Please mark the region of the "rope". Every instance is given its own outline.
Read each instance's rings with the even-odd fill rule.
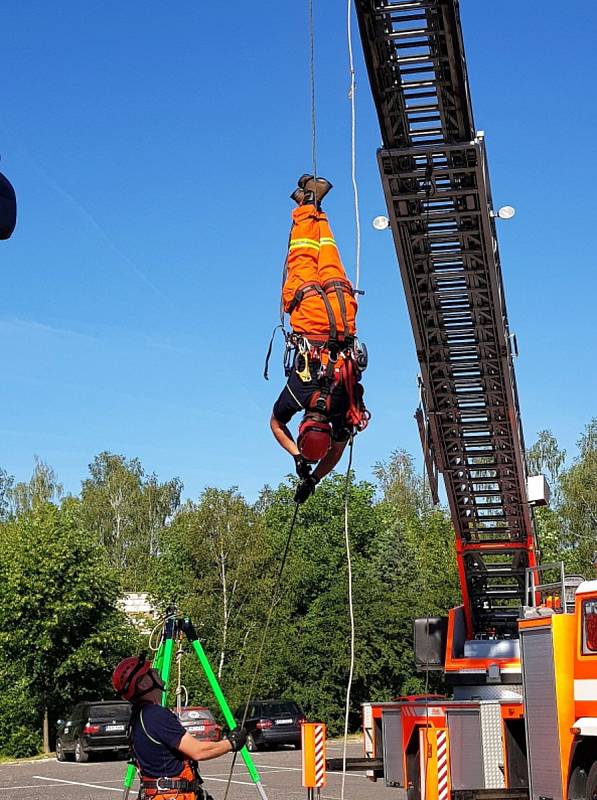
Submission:
[[[164,624],[170,615],[168,614],[161,617],[152,630],[149,635],[148,642],[148,649],[153,653],[157,652],[162,642],[163,636]],[[156,645],[155,641],[156,635],[159,630],[160,636]]]
[[[353,458],[354,434],[350,437],[349,450],[349,458],[345,480],[344,515],[344,529],[347,558],[348,578],[348,591],[350,626],[350,666],[346,697],[342,767],[341,800],[345,799],[346,768],[350,702],[355,663],[355,628],[352,563],[348,520],[350,479]],[[356,239],[355,244],[355,291],[360,288],[361,232],[358,185],[356,174],[356,84],[352,35],[352,0],[347,0],[347,39],[350,83],[349,96],[351,107],[351,177],[353,189]]]
[[[176,698],[176,706],[177,714],[180,715],[182,707],[188,705],[188,690],[182,683],[182,660],[184,652],[183,649],[182,641],[180,638],[176,654],[177,675]],[[184,704],[181,700],[184,692],[185,699]]]
[[[356,267],[355,290],[359,291],[360,281],[361,239],[361,230],[358,185],[356,175],[356,86],[352,34],[352,0],[347,0],[347,33],[350,81],[349,96],[351,107],[351,173],[354,201],[356,240],[356,246],[355,259]]]
[[[346,697],[343,750],[343,763],[341,793],[341,800],[344,800],[345,794],[346,766],[350,702],[355,662],[355,625],[353,595],[353,582],[351,553],[348,521],[350,478],[353,456],[354,434],[350,437],[349,450],[349,459],[345,479],[344,508],[344,531],[347,557],[348,577],[348,592],[350,623],[350,666]]]
[[[244,727],[252,698],[257,676],[260,669],[266,640],[273,613],[275,606],[279,599],[279,591],[283,572],[289,551],[293,533],[297,519],[300,505],[296,503],[285,546],[272,593],[272,598],[261,640],[256,663],[251,682],[240,727]],[[227,800],[231,784],[232,777],[238,753],[234,752],[223,800]]]
[[[315,34],[313,8],[313,0],[309,0],[308,4],[309,10],[309,25],[310,47],[310,73],[311,95],[311,114],[312,140],[311,144],[312,148],[312,168],[314,177],[317,178],[317,153],[316,130],[316,92],[315,69]]]
[[[427,259],[427,273],[431,273],[432,261],[431,244],[429,227],[430,221],[430,196],[435,193],[435,185],[433,179],[433,162],[428,160],[426,171],[425,196],[426,209],[425,214],[425,225],[428,248]],[[429,756],[429,718],[430,714],[429,693],[429,683],[430,677],[429,662],[427,658],[425,673],[425,739],[424,768],[425,784],[428,785]],[[429,443],[428,438],[428,430],[429,426],[426,414],[426,406],[423,402],[424,385],[421,380],[420,395],[421,407],[423,411],[424,437],[423,488],[423,500],[424,500],[429,477],[426,468],[426,460]],[[427,549],[425,545],[424,554],[424,575],[423,596],[427,595]],[[426,349],[428,376],[431,370],[430,359],[430,348],[428,338]],[[430,618],[427,613],[425,633],[427,646],[429,635]],[[426,655],[428,653],[426,645]]]

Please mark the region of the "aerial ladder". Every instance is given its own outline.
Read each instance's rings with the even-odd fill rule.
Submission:
[[[421,403],[416,414],[432,496],[438,502],[438,477],[442,474],[455,533],[462,605],[450,611],[447,619],[427,618],[415,622],[415,656],[421,670],[442,669],[454,699],[423,696],[363,706],[366,763],[369,776],[409,790],[409,800],[446,800],[450,796],[531,796],[533,800],[597,798],[597,581],[568,580],[552,566],[539,566],[531,507],[547,501],[547,488],[542,478],[532,478],[536,496],[529,496],[520,412],[513,362],[517,344],[509,329],[484,137],[474,124],[457,0],[355,0],[363,50],[382,136],[378,162],[419,362]]]

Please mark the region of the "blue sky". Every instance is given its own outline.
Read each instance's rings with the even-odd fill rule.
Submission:
[[[264,483],[276,484],[290,468],[289,459],[276,446],[268,429],[269,410],[283,382],[278,348],[269,384],[262,380],[263,357],[277,313],[281,271],[296,177],[311,167],[307,3],[239,2],[222,4],[196,2],[29,0],[2,4],[0,167],[14,183],[19,197],[19,224],[12,240],[0,244],[0,334],[2,353],[0,465],[21,480],[31,473],[34,453],[52,464],[67,489],[76,493],[94,455],[105,449],[137,458],[162,478],[181,476],[187,496],[196,496],[205,485],[237,486],[252,499]],[[584,424],[597,413],[595,363],[596,256],[593,244],[596,166],[592,153],[597,117],[595,98],[597,7],[587,0],[577,0],[563,17],[558,4],[463,0],[461,10],[476,126],[486,132],[495,205],[514,204],[518,215],[499,229],[509,318],[521,352],[516,364],[526,442],[548,427],[571,453]],[[364,231],[360,331],[372,354],[365,392],[374,420],[355,446],[355,467],[360,478],[398,447],[420,454],[415,421],[417,361],[390,234],[374,232],[369,221],[385,208],[374,155],[380,139],[355,27],[358,75],[358,169]],[[315,0],[319,171],[335,183],[326,205],[349,272],[354,269],[354,229],[350,180],[348,83],[344,0]]]

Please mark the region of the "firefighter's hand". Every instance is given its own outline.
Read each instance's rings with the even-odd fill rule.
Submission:
[[[294,455],[294,457],[297,476],[301,479],[305,479],[309,477],[311,473],[311,469],[310,465],[306,460],[301,454]]]
[[[318,481],[316,477],[310,474],[309,476],[301,480],[298,485],[294,497],[295,503],[302,504],[314,493],[316,485]]]
[[[225,738],[227,738],[230,743],[233,752],[237,752],[241,750],[244,746],[246,741],[247,735],[247,731],[243,728],[236,728],[225,733]]]

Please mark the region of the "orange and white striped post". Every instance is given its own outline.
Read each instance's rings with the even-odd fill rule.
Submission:
[[[307,790],[307,797],[311,799],[314,795],[314,790],[317,789],[317,794],[319,798],[321,788],[327,784],[326,767],[326,725],[322,723],[303,723],[301,732],[302,740],[302,783]]]
[[[447,728],[433,728],[429,727],[419,729],[420,745],[420,762],[421,796],[425,800],[449,800],[451,788],[449,770],[449,742]]]
[[[449,798],[448,753],[447,729],[441,729],[437,731],[437,758],[438,800],[448,800]]]

